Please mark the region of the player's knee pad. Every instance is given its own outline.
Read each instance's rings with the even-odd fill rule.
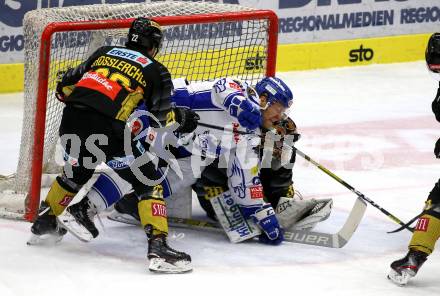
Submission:
[[[52,213],[57,216],[60,215],[73,199],[74,197],[81,187],[69,180],[64,176],[58,176],[52,185],[49,191],[45,200],[50,206]]]
[[[431,254],[434,249],[435,243],[439,239],[440,235],[440,218],[427,214],[425,214],[420,217],[418,221],[411,240],[409,247],[411,249],[418,250],[426,253]]]

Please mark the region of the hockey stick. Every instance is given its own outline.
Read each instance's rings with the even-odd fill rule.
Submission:
[[[386,232],[390,234],[392,233],[396,233],[408,228],[412,229],[412,233],[414,230],[414,228],[409,226],[411,225],[411,224],[423,215],[423,211],[422,213],[416,216],[403,225],[396,229],[392,231]]]
[[[198,125],[214,129],[225,131],[233,133],[235,133],[243,135],[253,135],[262,136],[259,134],[248,132],[238,130],[234,130],[225,128],[219,126],[213,125],[206,123],[202,122],[198,122]]]
[[[383,208],[360,192],[340,178],[326,168],[321,165],[312,159],[307,155],[297,148],[296,147],[292,147],[299,155],[317,167],[322,171],[347,188],[354,193],[360,198],[369,203],[378,209],[388,217],[396,223],[400,225],[413,233],[413,229],[409,227],[402,221]]]
[[[360,198],[369,203],[378,209],[396,223],[400,225],[404,228],[412,232],[413,232],[413,229],[407,225],[402,221],[383,208],[360,192],[340,178],[330,171],[312,159],[307,155],[297,148],[293,146],[288,146],[293,149],[301,156],[305,159],[310,162],[321,170],[354,193]],[[198,122],[199,125],[215,129],[226,131],[235,132],[241,134],[251,134],[246,132],[240,131],[234,131],[217,126],[201,122]]]
[[[333,234],[329,233],[289,229],[285,231],[284,236],[285,241],[293,243],[297,243],[324,247],[333,248],[341,248],[345,246],[352,236],[360,223],[368,205],[361,199],[358,197],[346,221],[343,226],[338,232]],[[198,230],[216,231],[224,234],[223,228],[216,222],[212,222],[187,218],[168,217],[168,222],[170,226]],[[140,225],[138,221],[130,217],[128,219],[124,217],[124,213],[119,215],[109,215],[108,217],[110,220],[133,225]]]
[[[357,199],[351,211],[349,216],[343,226],[338,232],[333,234],[329,233],[297,230],[291,229],[285,231],[284,236],[284,240],[287,242],[311,245],[332,248],[341,248],[345,246],[352,236],[360,223],[368,205],[360,198]],[[168,217],[169,226],[182,227],[192,229],[215,230],[224,233],[223,228],[217,223],[191,219]]]
[[[415,221],[425,214],[426,214],[426,211],[432,210],[434,211],[440,208],[440,206],[439,204],[430,208],[426,208],[419,214],[407,222],[405,225],[398,228],[392,231],[386,233],[394,233],[399,232],[404,229],[408,226],[409,226]],[[414,230],[414,229],[412,226],[411,228]]]

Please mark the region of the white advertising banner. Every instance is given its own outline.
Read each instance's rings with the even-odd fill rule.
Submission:
[[[282,44],[338,40],[431,32],[440,31],[440,0],[209,0],[186,0],[194,2],[208,2],[236,4],[257,8],[274,10],[279,18],[279,40]],[[22,29],[22,21],[25,13],[30,10],[48,7],[64,7],[77,5],[126,3],[133,2],[157,2],[162,0],[0,0],[0,63],[22,63],[24,44]]]

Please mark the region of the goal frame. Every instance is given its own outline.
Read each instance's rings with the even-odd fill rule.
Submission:
[[[34,131],[34,145],[32,151],[31,178],[30,186],[25,203],[25,211],[24,218],[28,221],[33,221],[36,217],[40,201],[41,185],[41,181],[43,170],[43,156],[46,114],[51,42],[52,35],[58,32],[67,31],[97,30],[104,29],[125,29],[129,28],[134,18],[126,19],[104,20],[70,22],[54,22],[47,25],[42,33],[39,54],[38,87]],[[243,21],[257,19],[267,19],[268,23],[268,41],[266,71],[266,76],[275,76],[276,60],[278,41],[278,17],[272,10],[251,10],[247,11],[222,13],[214,13],[193,15],[171,16],[152,17],[153,20],[164,26],[171,25],[198,24],[205,23],[235,21]]]

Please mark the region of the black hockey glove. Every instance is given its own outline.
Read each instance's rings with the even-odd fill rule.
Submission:
[[[273,149],[273,156],[280,160],[282,152],[285,139],[288,135],[289,143],[286,145],[292,145],[300,139],[301,135],[298,133],[296,123],[289,117],[286,118],[273,125],[273,129],[277,135],[281,136],[281,139],[279,141],[275,141]],[[261,143],[261,147],[264,147],[264,142],[265,134],[264,132]]]
[[[192,110],[188,108],[184,108],[179,107],[175,108],[174,107],[175,118],[177,122],[178,122],[180,126],[176,129],[176,132],[183,133],[190,133],[196,129],[198,124],[198,121],[200,118],[198,114]]]
[[[440,138],[439,138],[436,143],[435,146],[434,151],[434,155],[435,153],[436,158],[440,158]]]
[[[76,83],[81,79],[83,75],[86,71],[86,67],[85,64],[81,64],[75,68],[69,68],[65,71],[59,71],[57,74],[57,82],[56,91],[55,95],[59,101],[64,102],[66,97],[70,95],[74,88]]]

